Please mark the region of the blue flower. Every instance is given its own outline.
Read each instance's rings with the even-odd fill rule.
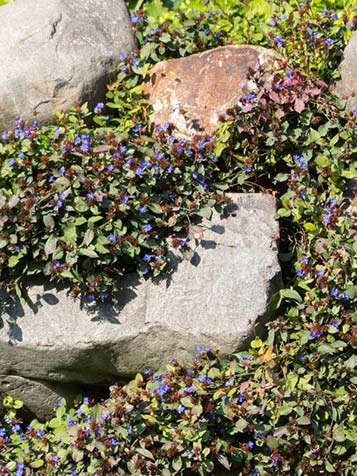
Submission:
[[[57,200],[56,202],[56,206],[59,208],[60,208],[64,205],[63,204],[61,200]]]
[[[108,241],[112,243],[116,241],[116,237],[117,238],[115,234],[111,233],[107,236]]]
[[[87,397],[83,397],[83,404],[88,405],[89,403],[89,398]]]
[[[129,200],[129,197],[126,195],[122,197],[121,200],[122,203],[127,204]]]
[[[191,386],[187,387],[184,389],[186,393],[194,393],[196,390],[194,386],[192,384]]]
[[[92,200],[94,199],[94,197],[93,193],[87,193],[86,195],[87,199]]]
[[[275,36],[274,34],[274,38],[276,41],[277,47],[280,48],[284,45],[284,43],[282,39],[281,35],[276,34]]]
[[[152,230],[152,226],[150,224],[146,224],[143,228],[143,230],[147,233],[151,231]]]
[[[247,166],[244,167],[244,171],[247,175],[248,174],[252,171],[251,167]]]
[[[58,195],[59,199],[63,200],[65,197],[65,193],[64,192],[60,192]]]
[[[5,130],[4,132],[2,132],[1,136],[2,140],[7,141],[8,139],[8,134]]]
[[[9,159],[7,163],[10,167],[11,166],[14,165],[15,161],[14,159]]]
[[[136,58],[134,58],[131,60],[131,64],[134,66],[139,66],[140,63],[138,59]]]
[[[256,467],[255,466],[252,470],[252,474],[255,475],[259,474],[259,469]]]
[[[252,449],[254,447],[254,443],[252,441],[248,441],[247,445],[249,449]]]
[[[134,127],[131,130],[134,132],[139,132],[142,128],[142,124],[140,123],[136,123]]]
[[[331,322],[331,323],[329,324],[337,329],[339,328],[340,324],[338,321],[335,320]]]
[[[37,436],[41,437],[45,436],[45,432],[41,429],[37,429],[35,432]]]
[[[144,206],[140,206],[138,209],[139,213],[146,213],[147,211],[147,210]]]
[[[87,298],[89,302],[91,302],[95,301],[95,295],[93,294],[89,294]]]
[[[335,21],[338,19],[338,14],[335,12],[334,11],[331,15],[332,20]]]
[[[347,292],[343,292],[342,297],[343,295],[343,300],[345,301],[349,301],[350,299],[350,297]]]
[[[340,295],[340,291],[336,288],[332,288],[334,289],[331,289],[330,294],[331,296],[336,298],[337,297]]]
[[[322,336],[322,332],[318,331],[312,331],[310,334],[311,337],[314,338],[320,338]]]
[[[15,475],[18,476],[22,476],[24,472],[24,464],[21,464],[17,463],[16,466],[16,471]]]
[[[195,348],[195,352],[197,353],[201,353],[206,352],[206,353],[211,351],[211,348],[207,346],[196,346]]]
[[[83,142],[81,146],[81,150],[84,152],[88,152],[89,150],[89,142],[85,141],[87,142]]]
[[[143,169],[140,167],[139,167],[135,170],[135,174],[138,176],[142,176],[144,173]]]
[[[56,259],[53,263],[53,266],[57,268],[61,266],[61,263],[57,260]]]
[[[301,263],[307,264],[309,262],[309,258],[308,257],[304,257],[303,259],[302,257]]]
[[[307,162],[305,158],[303,156],[295,154],[294,156],[293,154],[293,160],[297,162],[298,162],[298,164],[301,169],[307,169]]]
[[[60,175],[64,175],[65,171],[66,171],[65,167],[61,167],[58,172],[59,172]]]
[[[299,269],[297,270],[296,271],[296,275],[299,277],[304,277],[305,275],[304,271]]]
[[[58,128],[54,131],[57,136],[59,136],[64,133],[62,132],[61,128]]]
[[[143,258],[143,261],[148,262],[150,261],[151,257],[150,255],[146,254],[145,254]]]
[[[354,109],[352,113],[354,117],[357,117],[357,109]]]
[[[101,112],[104,108],[104,104],[103,102],[99,102],[99,104],[98,102],[94,109],[95,112],[97,113]]]
[[[241,95],[241,100],[250,100],[255,98],[256,97],[256,93],[253,92],[242,96]]]
[[[190,450],[188,451],[187,452],[187,457],[190,459],[194,457],[194,452]]]
[[[133,429],[131,425],[130,425],[127,430],[127,434],[130,435],[132,435],[133,431]]]

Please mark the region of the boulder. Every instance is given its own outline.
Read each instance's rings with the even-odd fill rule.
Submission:
[[[344,52],[343,59],[340,66],[341,80],[336,84],[336,89],[339,94],[347,99],[347,109],[351,111],[357,108],[357,65],[356,61],[357,49],[357,30],[352,35]]]
[[[235,45],[222,47],[178,59],[163,61],[155,65],[149,72],[148,79],[144,86],[144,91],[153,109],[150,119],[151,123],[157,125],[162,125],[167,122],[173,123],[180,132],[186,135],[199,133],[204,134],[211,134],[219,126],[220,117],[224,117],[226,110],[238,102],[241,95],[251,92],[251,86],[247,80],[247,75],[250,69],[256,69],[259,65],[263,66],[274,58],[273,52],[263,47],[247,45]]]
[[[104,98],[107,84],[114,73],[119,60],[120,53],[127,53],[134,50],[136,46],[124,0],[36,0],[18,0],[1,7],[0,12],[0,55],[1,59],[0,78],[0,130],[14,129],[16,116],[26,119],[33,119],[32,113],[35,112],[40,123],[46,123],[52,121],[52,110],[66,108],[77,100],[80,104],[88,100],[91,107]]]
[[[245,348],[263,323],[270,317],[268,303],[273,292],[277,291],[281,283],[277,253],[278,224],[275,219],[276,205],[274,197],[267,194],[234,194],[230,214],[222,216],[215,213],[211,221],[202,221],[203,237],[197,245],[194,255],[187,259],[174,249],[170,252],[171,268],[161,279],[139,280],[136,275],[128,275],[122,281],[117,306],[107,303],[88,305],[66,298],[66,290],[53,287],[49,284],[33,285],[29,288],[30,304],[23,304],[7,295],[0,296],[2,304],[0,327],[0,393],[23,399],[27,408],[37,415],[48,416],[56,399],[61,394],[70,398],[73,393],[68,393],[68,385],[97,386],[124,382],[148,368],[156,370],[162,367],[173,357],[191,362],[196,345],[208,346],[229,353]]]

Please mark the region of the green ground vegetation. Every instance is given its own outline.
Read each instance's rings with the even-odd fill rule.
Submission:
[[[26,296],[25,277],[41,273],[66,284],[73,298],[80,294],[90,301],[115,299],[116,275],[132,270],[149,278],[165,269],[167,258],[167,237],[174,235],[177,247],[188,251],[192,241],[188,224],[198,216],[210,217],[212,207],[223,207],[225,191],[271,193],[278,199],[281,235],[280,252],[285,288],[273,296],[270,304],[277,317],[267,325],[265,338],[256,337],[245,351],[223,357],[214,349],[199,346],[191,366],[173,360],[161,371],[148,370],[123,387],[112,385],[108,398],[100,403],[83,396],[72,409],[60,399],[53,420],[24,422],[20,419],[22,402],[5,397],[0,408],[0,475],[42,475],[217,475],[220,467],[238,475],[319,475],[356,476],[357,436],[356,408],[357,390],[357,284],[357,230],[355,220],[347,214],[346,183],[357,175],[357,110],[347,112],[344,99],[332,92],[344,48],[357,23],[353,2],[195,1],[131,2],[131,21],[139,46],[137,53],[120,59],[116,81],[109,85],[106,100],[91,111],[83,104],[58,114],[55,125],[42,127],[19,120],[14,131],[4,131],[0,139],[1,229],[0,279],[2,287]],[[142,92],[142,84],[151,66],[164,59],[177,58],[220,46],[247,42],[275,49],[280,59],[272,68],[250,73],[252,91],[242,96],[212,137],[199,136],[184,140],[176,135],[172,123],[150,131],[147,118],[150,111]]]

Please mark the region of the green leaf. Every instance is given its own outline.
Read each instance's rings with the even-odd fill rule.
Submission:
[[[297,419],[297,424],[302,425],[309,425],[311,424],[311,420],[310,418],[306,416],[302,416]]]
[[[181,470],[182,466],[182,459],[179,457],[175,457],[172,462],[172,466],[175,471],[179,472]]]
[[[77,240],[77,229],[75,225],[73,224],[67,224],[64,229],[63,232],[63,241],[70,244],[75,245]]]
[[[15,267],[19,262],[20,261],[20,257],[17,255],[11,255],[8,261],[8,267],[11,268]]]
[[[302,303],[302,299],[299,293],[295,290],[291,288],[290,289],[286,289],[280,290],[280,294],[283,298],[299,302],[300,303]]]
[[[43,218],[43,220],[45,227],[52,229],[55,225],[55,222],[52,216],[50,215],[44,215]]]
[[[162,209],[160,205],[157,203],[151,203],[149,206],[149,208],[152,212],[156,214],[160,214],[162,213]]]
[[[210,219],[212,215],[212,209],[208,207],[203,207],[205,208],[201,208],[196,214],[204,218]]]
[[[138,453],[146,458],[148,458],[154,461],[154,457],[152,453],[148,450],[144,448],[137,448],[136,451]]]
[[[305,230],[311,232],[313,232],[317,230],[316,225],[310,222],[308,222],[303,225]]]
[[[327,460],[325,462],[325,469],[329,472],[335,474],[336,474],[336,470],[332,464]]]
[[[181,403],[184,407],[191,408],[195,407],[194,406],[194,404],[192,402],[190,397],[184,397],[180,399]]]
[[[58,240],[56,236],[51,235],[47,240],[45,244],[44,251],[47,256],[53,254],[56,249]]]
[[[88,248],[87,249],[83,248],[82,248],[78,250],[78,254],[81,255],[86,256],[90,258],[99,258],[98,254],[92,249]]]
[[[83,240],[83,244],[85,244],[87,246],[91,243],[95,235],[95,233],[92,228],[88,228],[85,233],[84,236]]]
[[[315,161],[318,166],[323,168],[329,166],[331,163],[330,159],[328,157],[324,156],[320,156],[316,158]]]
[[[318,352],[322,354],[333,354],[337,352],[337,349],[333,346],[330,344],[321,344],[317,349]]]
[[[30,465],[31,467],[36,469],[42,467],[44,465],[44,461],[41,459],[37,459],[39,460],[36,460],[30,463]]]
[[[347,439],[346,438],[344,431],[344,426],[342,422],[341,424],[336,427],[333,431],[333,439],[338,442],[343,442]]]
[[[357,355],[353,355],[345,362],[345,366],[348,368],[352,369],[356,367],[357,365]]]

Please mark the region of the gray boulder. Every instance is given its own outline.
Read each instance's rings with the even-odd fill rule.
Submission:
[[[14,129],[16,115],[26,119],[31,119],[34,110],[40,123],[51,122],[53,110],[66,108],[77,100],[80,104],[88,100],[92,107],[105,96],[107,83],[113,75],[121,53],[128,53],[134,50],[136,46],[124,0],[26,0],[18,0],[0,8],[0,55],[1,59],[0,78],[0,130]]]
[[[347,99],[347,106],[348,110],[352,110],[357,109],[357,64],[356,60],[357,50],[357,30],[352,35],[346,48],[344,52],[343,60],[340,66],[341,77],[341,81],[337,82],[336,88],[337,92]]]
[[[215,214],[212,220],[201,223],[203,235],[192,258],[187,260],[176,251],[171,252],[172,270],[159,280],[140,280],[133,274],[123,279],[118,305],[88,305],[66,298],[66,289],[57,289],[48,285],[34,285],[30,287],[31,304],[22,304],[3,295],[0,332],[0,393],[23,399],[27,408],[41,417],[48,416],[55,401],[61,394],[71,399],[74,385],[99,386],[125,381],[148,368],[156,370],[164,366],[172,357],[191,361],[196,345],[208,346],[230,352],[245,348],[254,334],[263,330],[258,326],[269,318],[268,304],[270,296],[280,287],[280,269],[277,256],[278,223],[275,219],[276,205],[274,197],[266,194],[236,194],[232,206],[233,214],[223,217]],[[26,378],[26,392],[19,389]],[[68,394],[68,385],[73,386]]]

